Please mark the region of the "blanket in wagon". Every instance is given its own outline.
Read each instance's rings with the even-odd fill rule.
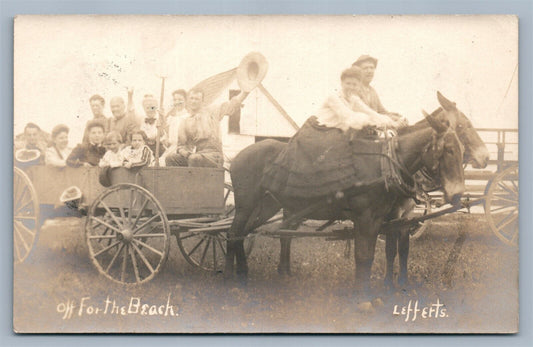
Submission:
[[[355,183],[368,181],[380,177],[381,171],[380,157],[361,153],[381,153],[383,142],[379,140],[373,131],[363,130],[345,133],[340,129],[323,126],[318,123],[315,116],[309,118],[299,131],[293,136],[286,147],[271,164],[267,165],[264,171],[261,185],[275,195],[287,197],[309,198],[326,196],[353,187]]]

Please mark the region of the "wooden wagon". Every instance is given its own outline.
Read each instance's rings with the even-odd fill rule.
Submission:
[[[40,216],[42,207],[61,205],[59,198],[62,192],[69,187],[76,186],[84,193],[77,203],[77,207],[86,217],[84,231],[91,259],[100,272],[110,279],[122,283],[142,283],[152,279],[160,270],[168,257],[171,234],[175,236],[180,249],[186,260],[193,265],[209,271],[220,271],[224,262],[226,233],[232,221],[231,186],[224,181],[225,169],[205,168],[144,168],[137,172],[123,168],[112,169],[110,176],[112,186],[107,188],[99,184],[99,168],[57,168],[45,166],[33,166],[25,170],[14,168],[14,255],[16,263],[26,260],[36,242],[41,221],[54,216]],[[253,242],[247,241],[249,251]]]

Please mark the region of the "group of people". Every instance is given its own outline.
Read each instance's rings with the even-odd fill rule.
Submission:
[[[143,121],[138,121],[133,108],[133,89],[128,89],[128,107],[122,97],[115,97],[110,100],[111,117],[106,117],[104,113],[105,99],[99,95],[94,95],[88,100],[94,117],[86,123],[82,142],[72,149],[68,145],[69,128],[63,124],[55,126],[51,133],[51,139],[44,139],[38,135],[43,133],[35,123],[29,123],[25,126],[23,137],[15,142],[15,149],[32,149],[40,151],[40,163],[60,167],[68,166],[133,167],[154,165],[156,160],[163,166],[221,167],[224,161],[219,123],[225,115],[230,115],[240,108],[248,93],[242,92],[227,102],[211,107],[204,106],[204,92],[200,89],[193,89],[188,92],[180,88],[172,93],[173,107],[167,114],[158,106],[158,102],[153,95],[145,95],[142,104],[145,116]],[[367,55],[363,55],[341,74],[341,89],[339,93],[329,96],[315,115],[319,125],[343,130],[360,129],[366,126],[388,127],[393,128],[406,124],[405,119],[394,113],[389,113],[383,106],[375,90],[370,86],[377,64],[377,59]]]
[[[61,123],[53,128],[50,137],[46,138],[38,125],[34,123],[28,123],[25,127],[23,136],[15,140],[15,152],[22,149],[39,151],[39,163],[59,167],[78,167],[82,166],[119,167],[131,168],[154,165],[156,161],[162,166],[222,167],[224,161],[222,153],[222,144],[219,127],[220,120],[226,115],[234,113],[241,105],[248,93],[242,92],[228,101],[214,107],[204,107],[204,90],[194,89],[188,92],[182,89],[172,92],[173,108],[167,113],[158,107],[158,103],[153,95],[145,95],[142,104],[145,113],[144,120],[138,121],[132,106],[133,90],[128,89],[128,108],[122,97],[115,97],[110,100],[111,118],[104,115],[105,99],[99,95],[94,95],[88,100],[94,117],[87,122],[81,143],[72,149],[68,145],[69,127]]]

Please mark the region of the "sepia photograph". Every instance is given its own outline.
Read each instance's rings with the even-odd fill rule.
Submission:
[[[17,333],[239,333],[515,334],[519,332],[519,260],[518,17],[513,15],[250,15],[219,16],[149,15],[20,15],[14,18],[13,213],[13,330]]]

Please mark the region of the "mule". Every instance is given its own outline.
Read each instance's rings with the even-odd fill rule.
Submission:
[[[267,140],[247,147],[234,158],[230,171],[234,189],[235,205],[235,216],[228,234],[226,260],[224,272],[226,278],[232,278],[236,263],[236,274],[241,280],[246,281],[248,270],[243,244],[243,240],[246,235],[264,223],[282,208],[289,215],[299,215],[303,218],[326,220],[351,219],[354,223],[354,248],[356,289],[361,293],[368,293],[368,288],[378,232],[385,218],[391,211],[400,196],[395,190],[387,190],[384,183],[377,184],[357,194],[351,194],[350,189],[343,193],[339,200],[328,196],[310,199],[300,199],[287,196],[272,196],[260,184],[264,169],[276,158],[286,145],[273,140]],[[409,176],[422,168],[440,174],[445,199],[450,202],[457,203],[464,191],[464,177],[462,164],[463,148],[455,132],[449,128],[450,121],[441,122],[430,116],[427,120],[432,127],[422,129],[397,137],[398,147],[402,149],[397,153],[398,159]],[[380,160],[377,156],[367,160],[368,166],[360,168],[363,179],[376,180],[375,173],[380,171]],[[290,269],[289,261],[290,247],[282,241],[279,269],[281,273]],[[298,221],[290,218],[281,223],[283,229]],[[361,182],[353,182],[355,188],[361,188]]]
[[[486,146],[466,116],[457,108],[455,103],[447,99],[439,92],[437,92],[438,101],[441,106],[431,114],[432,117],[441,120],[447,119],[450,123],[450,127],[455,130],[459,139],[464,147],[463,165],[470,163],[474,168],[486,168],[489,158],[489,152]],[[386,245],[385,249],[386,257],[386,266],[385,285],[389,288],[393,288],[393,267],[396,256],[399,255],[399,264],[398,285],[403,286],[408,285],[408,275],[407,266],[409,251],[409,228],[405,227],[398,230],[390,230],[386,232]],[[387,219],[395,219],[407,215],[414,209],[415,203],[412,199],[407,198],[400,199]],[[398,135],[403,135],[418,130],[431,127],[425,119],[412,126],[398,130]],[[438,183],[437,181],[432,187],[425,187],[429,190],[436,190]],[[424,114],[427,118],[427,113],[423,111]]]

